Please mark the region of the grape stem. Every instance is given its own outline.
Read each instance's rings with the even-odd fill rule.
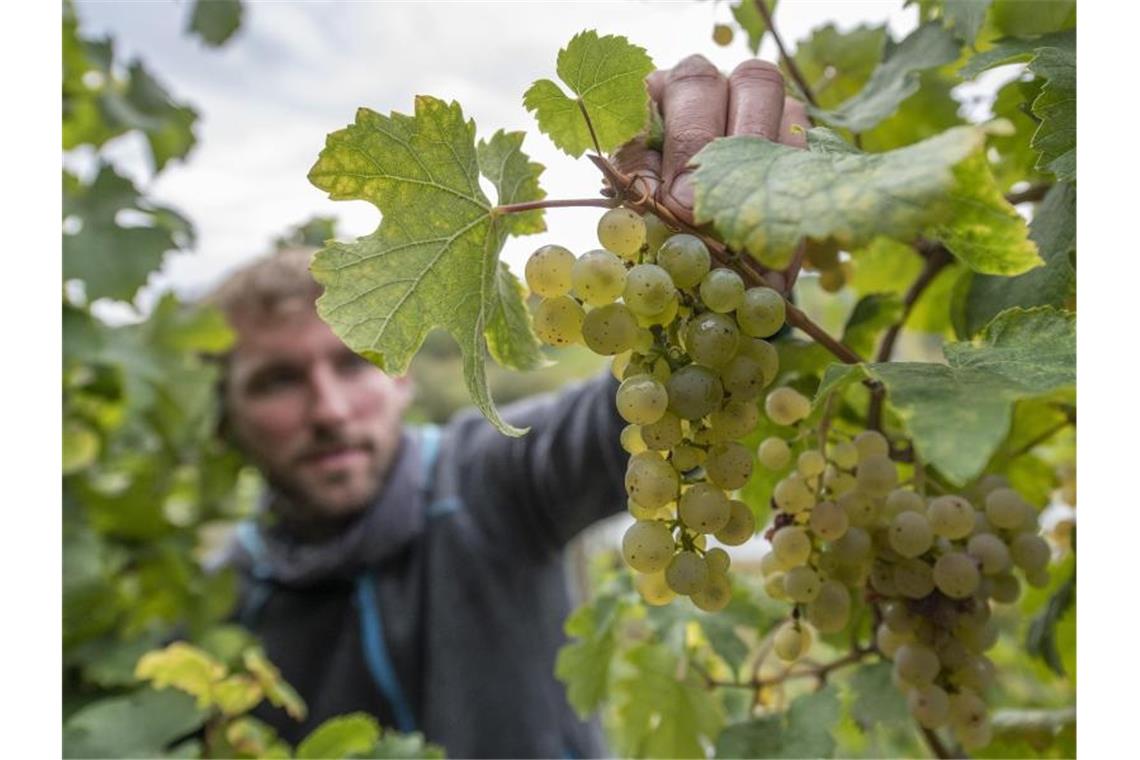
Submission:
[[[652,212],[661,218],[671,227],[685,231],[701,239],[719,265],[736,270],[748,284],[772,287],[759,264],[749,256],[735,254],[720,241],[707,235],[679,218],[649,195],[644,194],[635,202],[625,199],[625,205],[641,213]],[[857,353],[831,336],[785,297],[786,323],[801,330],[845,363],[856,364],[865,361]],[[589,159],[596,165],[613,187],[628,192],[636,180],[621,173],[607,160],[600,156],[588,155]]]
[[[788,296],[792,293],[795,283],[802,268],[806,254],[806,239],[797,246],[792,261],[784,272],[784,277],[785,283],[783,291],[783,295]]]
[[[790,665],[777,675],[767,678],[754,677],[745,681],[727,681],[714,678],[694,662],[692,667],[701,674],[708,688],[743,688],[753,690],[758,690],[780,684],[790,680],[809,678],[814,678],[822,688],[828,677],[833,671],[859,662],[876,653],[874,647],[865,647],[856,649],[843,656],[829,662],[805,668],[797,668]]]
[[[756,8],[764,20],[766,27],[771,33],[779,51],[781,60],[798,86],[806,101],[812,105],[818,107],[818,103],[812,91],[795,61],[788,53],[782,38],[775,25],[772,13],[764,0],[754,0]]]
[[[492,210],[493,215],[500,215],[526,212],[538,209],[572,207],[589,207],[612,208],[618,205],[617,201],[604,198],[584,198],[576,199],[542,200],[496,206]]]
[[[597,155],[601,156],[602,154],[592,121],[583,101],[579,98],[577,103],[586,123]]]
[[[953,752],[947,748],[936,732],[919,724],[920,731],[926,743],[934,756],[941,759],[952,758],[969,758],[962,752]]]

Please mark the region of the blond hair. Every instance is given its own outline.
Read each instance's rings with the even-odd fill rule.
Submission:
[[[316,249],[307,247],[295,247],[283,249],[260,258],[229,275],[204,299],[206,303],[219,308],[230,322],[243,318],[262,319],[274,317],[306,307],[311,308],[323,290],[310,273],[309,267]]]

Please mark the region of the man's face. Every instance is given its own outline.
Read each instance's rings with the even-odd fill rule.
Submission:
[[[412,396],[408,378],[391,378],[349,350],[309,306],[303,305],[281,316],[235,318],[233,326],[238,337],[230,361],[225,391],[228,423],[240,446],[261,470],[272,485],[287,496],[301,519],[346,517],[364,508],[377,494],[400,438],[401,417]]]

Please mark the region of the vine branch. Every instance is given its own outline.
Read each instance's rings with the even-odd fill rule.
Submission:
[[[541,200],[512,204],[507,204],[494,207],[492,213],[496,215],[518,213],[539,209],[566,207],[591,207],[612,208],[618,205],[616,200],[604,198],[583,198],[577,199]]]
[[[935,757],[942,759],[946,759],[956,757],[966,757],[963,755],[957,755],[949,750],[935,731],[920,725],[920,731],[926,743]]]
[[[754,0],[756,8],[763,18],[768,29],[771,33],[776,44],[782,61],[806,100],[813,106],[819,107],[812,90],[792,57],[788,55],[784,42],[775,25],[772,13],[764,0]]]

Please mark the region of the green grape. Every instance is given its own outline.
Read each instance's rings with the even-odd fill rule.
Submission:
[[[852,442],[846,441],[842,441],[832,445],[830,449],[830,458],[838,468],[846,470],[851,470],[857,465],[859,456],[858,450]]]
[[[984,701],[975,693],[967,689],[962,689],[949,697],[949,721],[956,739],[969,751],[988,745],[992,738],[992,729]]]
[[[696,363],[715,368],[723,366],[736,354],[739,334],[736,324],[731,318],[723,315],[709,312],[700,315],[689,321],[684,332],[684,342],[688,353]]]
[[[1012,604],[1017,601],[1020,596],[1021,590],[1019,580],[1011,573],[1000,573],[989,578],[990,584],[990,597],[995,601],[1002,604]]]
[[[648,520],[671,519],[671,515],[666,516],[669,511],[668,507],[654,507],[650,508],[644,507],[631,499],[627,499],[627,510],[631,516],[638,520]]]
[[[803,527],[793,526],[786,526],[777,530],[771,541],[772,549],[781,567],[786,570],[805,564],[809,559],[811,552],[811,541]]]
[[[826,467],[826,460],[823,454],[814,449],[809,449],[800,454],[797,460],[797,470],[802,477],[807,478],[816,477],[823,474]]]
[[[649,315],[636,315],[639,326],[646,328],[654,326],[666,326],[671,324],[677,317],[679,309],[679,299],[675,293],[662,311]]]
[[[609,210],[599,219],[597,230],[597,237],[604,248],[628,260],[635,260],[646,240],[646,224],[638,214],[626,208],[617,207]]]
[[[718,531],[714,534],[718,541],[729,546],[737,546],[743,544],[753,537],[755,530],[755,518],[751,510],[745,502],[734,499],[729,502],[730,509],[728,522]]]
[[[546,245],[537,249],[527,260],[524,271],[526,281],[530,291],[544,298],[552,298],[568,294],[571,287],[571,271],[575,261],[573,253],[559,245]]]
[[[838,497],[854,490],[856,486],[856,481],[854,476],[837,468],[830,463],[825,470],[823,478],[824,485],[828,488],[833,496]]]
[[[975,523],[975,512],[970,503],[960,496],[954,495],[945,495],[934,498],[928,505],[927,515],[934,533],[939,536],[954,540],[964,538],[970,535]]]
[[[660,247],[657,253],[657,263],[668,271],[677,288],[690,288],[697,285],[710,269],[710,255],[706,246],[700,239],[693,235],[682,233],[670,236]]]
[[[766,578],[771,575],[777,573],[782,575],[783,568],[780,564],[774,552],[769,551],[761,556],[759,565],[762,576]]]
[[[847,530],[849,526],[849,519],[845,510],[833,501],[821,501],[812,508],[809,525],[813,533],[827,541],[834,541],[840,538]]]
[[[822,584],[822,579],[816,570],[805,564],[792,568],[785,573],[784,580],[785,594],[793,601],[799,603],[806,603],[811,602],[817,598],[820,592]]]
[[[782,438],[772,436],[762,441],[758,448],[757,455],[759,461],[766,468],[773,471],[783,469],[790,461],[790,450],[787,444]]]
[[[1018,528],[1024,519],[1026,506],[1018,493],[1010,488],[998,488],[989,492],[985,499],[985,516],[991,524],[1001,529],[1010,530]]]
[[[911,714],[923,727],[930,729],[937,729],[943,726],[948,722],[949,714],[949,696],[945,690],[935,684],[927,684],[911,690],[907,697],[908,707]]]
[[[894,660],[894,669],[900,680],[915,687],[922,686],[932,683],[939,672],[940,666],[939,659],[933,650],[922,644],[915,642],[910,642],[900,646],[895,653]]]
[[[694,446],[686,445],[678,445],[673,448],[670,455],[673,468],[678,472],[688,472],[701,465],[705,461],[706,453],[703,449]]]
[[[634,577],[634,586],[646,603],[652,606],[662,606],[670,603],[677,596],[666,584],[664,570],[653,573],[639,574]]]
[[[628,422],[638,425],[648,425],[660,420],[667,410],[668,402],[668,395],[664,385],[649,375],[638,375],[626,379],[622,382],[616,394],[616,405],[620,415]]]
[[[859,462],[874,456],[889,457],[889,445],[887,440],[880,432],[873,430],[868,430],[862,432],[855,437],[853,443],[858,453]]]
[[[635,317],[623,304],[612,303],[595,308],[586,314],[582,324],[582,336],[586,346],[599,355],[614,355],[631,349],[637,337],[638,329]]]
[[[534,326],[537,336],[545,343],[556,346],[563,346],[583,341],[582,330],[585,314],[581,306],[570,296],[559,296],[541,301],[534,314]]]
[[[772,499],[780,510],[793,514],[809,510],[815,505],[815,497],[802,478],[797,475],[792,474],[779,481],[773,489]]]
[[[952,635],[939,636],[936,642],[935,649],[940,661],[942,670],[949,672],[963,666],[972,656],[963,644]]]
[[[655,340],[654,336],[651,330],[639,326],[632,350],[644,355],[648,353],[653,347]]]
[[[674,555],[665,572],[665,579],[670,589],[679,594],[690,595],[700,590],[708,579],[708,567],[706,562],[693,551],[683,550]]]
[[[623,380],[626,370],[629,368],[632,361],[633,351],[627,351],[619,354],[614,357],[611,363],[610,371],[612,376],[619,381]]]
[[[661,507],[676,499],[679,491],[679,478],[676,470],[656,452],[646,451],[631,456],[627,468],[625,483],[628,495],[644,507]]]
[[[715,547],[705,552],[705,560],[708,565],[711,572],[727,573],[729,568],[731,559],[729,554],[723,549],[719,547]]]
[[[623,300],[634,313],[640,316],[652,316],[665,310],[677,296],[676,290],[668,273],[662,267],[652,264],[641,264],[631,268],[626,276]]]
[[[897,469],[894,463],[886,456],[873,455],[861,460],[856,471],[856,479],[858,488],[872,496],[881,497],[887,496],[898,483]]]
[[[652,213],[647,213],[642,217],[646,227],[646,242],[648,254],[655,257],[660,246],[667,238],[673,234],[667,225],[658,217]]]
[[[896,515],[892,521],[888,534],[891,548],[903,557],[910,558],[918,557],[928,551],[932,545],[934,536],[930,525],[925,515],[911,511],[905,511]]]
[[[765,399],[765,410],[767,415],[775,424],[787,426],[793,425],[808,416],[811,411],[811,401],[794,389],[786,386],[774,389]]]
[[[876,500],[864,492],[857,489],[843,494],[836,499],[837,504],[846,512],[850,524],[857,527],[868,528],[874,524],[879,513],[879,507]]]
[[[1027,583],[1034,588],[1045,588],[1050,583],[1050,575],[1047,566],[1033,571],[1025,571],[1024,575]]]
[[[872,542],[869,534],[861,528],[855,527],[849,527],[841,537],[832,542],[831,551],[839,562],[845,565],[854,565],[862,563],[870,557],[872,549]]]
[[[926,505],[923,497],[913,491],[897,487],[888,494],[884,506],[883,515],[891,519],[904,512],[915,512],[925,514],[926,510]]]
[[[696,483],[681,494],[679,505],[679,516],[687,527],[697,532],[706,534],[713,533],[721,529],[727,524],[730,517],[730,507],[728,498],[723,491],[707,483]]]
[[[760,414],[758,407],[754,402],[738,399],[730,399],[725,401],[723,406],[709,415],[709,422],[711,427],[722,440],[735,440],[745,437],[755,429],[759,422]]]
[[[708,368],[692,364],[681,368],[672,374],[666,384],[669,398],[669,409],[683,419],[694,420],[702,418],[716,410],[723,400],[723,388],[717,376]]]
[[[788,621],[779,628],[773,638],[773,650],[778,657],[786,662],[792,662],[798,659],[807,652],[811,644],[811,637],[807,627],[797,621]]]
[[[712,269],[701,280],[699,290],[701,300],[708,309],[714,312],[724,314],[734,311],[742,303],[745,289],[743,281],[737,273],[730,269],[721,267]]]
[[[612,303],[622,296],[625,287],[626,269],[621,260],[611,252],[604,250],[593,250],[584,254],[574,263],[571,273],[573,293],[583,302],[592,306],[603,306]]]
[[[641,426],[640,433],[646,447],[659,451],[671,449],[683,440],[683,432],[680,419],[672,412],[666,411],[657,421]]]
[[[816,598],[807,605],[806,614],[808,621],[822,633],[837,633],[843,630],[846,626],[850,617],[851,601],[850,595],[846,587],[838,581],[828,579],[823,582]]]
[[[918,559],[905,559],[894,566],[894,576],[895,586],[899,594],[910,599],[921,599],[932,593],[935,587],[932,570],[929,565]]]
[[[872,565],[869,580],[872,589],[880,595],[886,597],[892,597],[897,595],[897,589],[894,581],[893,570],[892,566],[884,562],[874,562]]]
[[[893,629],[884,623],[881,623],[876,630],[876,646],[885,657],[889,659],[894,659],[899,649],[904,645],[914,641],[913,635],[909,633],[901,633]]]
[[[706,612],[716,612],[724,609],[732,599],[732,589],[726,573],[722,571],[716,571],[710,568],[704,585],[690,596],[693,603],[699,608]]]
[[[746,356],[757,362],[763,374],[762,386],[767,386],[775,380],[779,370],[779,358],[777,350],[770,342],[757,338],[753,338],[746,336],[741,336],[738,345],[738,355]]]
[[[619,441],[623,449],[631,455],[640,453],[646,450],[647,446],[640,431],[636,425],[628,425],[620,432]]]
[[[1014,563],[1028,574],[1038,572],[1046,568],[1051,555],[1051,551],[1046,541],[1034,533],[1024,532],[1014,536],[1009,545],[1010,555]]]
[[[741,330],[747,335],[759,338],[766,338],[778,332],[785,322],[785,301],[777,291],[766,287],[754,287],[745,291],[741,304],[736,310],[736,316]]]
[[[650,573],[664,570],[673,557],[676,545],[668,526],[662,521],[638,521],[628,528],[623,537],[622,544],[622,554],[627,564],[636,571]]]
[[[704,465],[707,477],[713,483],[724,490],[735,490],[744,487],[750,478],[753,470],[753,454],[746,446],[736,442],[715,444],[709,451]]]
[[[721,368],[720,376],[726,392],[735,399],[751,401],[759,396],[766,384],[763,368],[753,357],[740,354],[733,357]]]
[[[995,535],[989,534],[978,534],[970,537],[967,543],[967,552],[980,563],[981,571],[986,575],[995,575],[1005,571],[1011,566],[1011,557],[1010,552],[1005,543]]]
[[[973,620],[967,617],[959,619],[953,630],[954,634],[969,651],[979,654],[991,648],[996,644],[998,636],[998,630],[995,624],[989,620],[984,621]],[[987,604],[985,608],[988,613],[989,608]]]
[[[822,290],[829,293],[835,293],[841,290],[847,282],[847,271],[845,266],[838,266],[837,267],[820,271],[819,280],[819,284]]]
[[[980,576],[974,559],[968,555],[960,552],[951,552],[939,557],[933,568],[933,579],[937,588],[948,597],[955,599],[963,599],[971,595],[977,590],[980,580]]]

